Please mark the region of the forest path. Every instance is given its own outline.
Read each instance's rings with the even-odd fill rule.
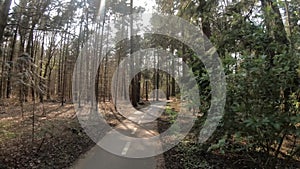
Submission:
[[[140,154],[141,156],[148,153],[153,154],[157,152],[161,152],[162,148],[161,144],[151,142],[146,145],[141,142],[134,142],[126,137],[126,136],[138,138],[149,138],[158,135],[158,128],[156,119],[164,110],[165,106],[165,102],[153,102],[150,106],[136,111],[128,116],[128,119],[124,120],[123,122],[107,133],[105,137],[101,140],[101,144],[112,150],[120,156],[111,153],[96,145],[79,159],[74,164],[71,169],[137,169],[153,169],[157,168],[161,169],[164,168],[164,162],[163,155],[158,155],[154,157],[145,158],[126,158],[135,156],[136,157]],[[120,137],[120,133],[125,136]]]

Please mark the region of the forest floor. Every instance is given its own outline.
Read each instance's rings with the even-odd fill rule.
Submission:
[[[24,113],[22,118],[21,109],[16,100],[9,100],[0,104],[0,169],[11,168],[40,168],[44,169],[51,168],[68,168],[74,164],[84,154],[95,147],[95,143],[86,135],[76,117],[75,111],[72,104],[67,104],[62,106],[57,102],[48,102],[43,104],[36,104],[28,103],[24,105]],[[223,154],[220,152],[208,152],[197,145],[195,133],[202,127],[196,124],[188,136],[180,144],[163,154],[165,168],[171,169],[192,168],[260,168],[260,163],[269,156],[261,154],[248,152],[229,153]],[[121,116],[117,114],[113,114],[113,105],[108,104],[101,104],[102,109],[106,109],[105,118],[112,127],[118,126],[125,119]],[[166,110],[158,120],[158,132],[161,133],[170,127],[172,120],[177,117]],[[278,168],[300,168],[300,161],[294,159],[287,161],[279,159]],[[34,107],[35,113],[35,124],[34,139],[32,142],[32,111]],[[167,106],[174,111],[179,111],[178,102],[170,102]]]
[[[68,168],[76,166],[79,159],[83,157],[92,149],[96,147],[94,142],[89,138],[83,130],[77,118],[73,104],[66,103],[63,107],[59,102],[46,102],[43,104],[24,103],[24,113],[22,117],[21,107],[17,100],[12,99],[4,102],[0,102],[0,169],[21,168],[39,168],[46,169],[55,168],[59,169],[64,168]],[[103,110],[105,110],[103,115],[110,126],[113,127],[120,126],[121,123],[124,122],[125,118],[114,112],[113,104],[107,103],[100,103],[99,107]],[[33,136],[32,131],[32,113],[33,109],[35,113],[34,136],[34,140],[32,140]],[[160,160],[164,160],[160,158],[155,158],[154,161]],[[142,133],[138,129],[135,133]],[[105,133],[108,131],[103,131],[101,132]]]
[[[61,107],[60,103],[54,102],[44,103],[44,107],[41,103],[34,106],[31,102],[24,105],[24,116],[21,115],[21,109],[17,101],[10,100],[6,102],[1,102],[0,111],[0,168],[41,168],[45,169],[50,168],[67,168],[83,153],[96,144],[83,132],[79,123],[76,117],[74,109],[72,104],[67,104]],[[34,141],[32,141],[32,111],[35,107],[35,122]],[[43,108],[45,112],[43,115]]]

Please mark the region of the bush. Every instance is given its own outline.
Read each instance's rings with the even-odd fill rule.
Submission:
[[[245,150],[250,151],[256,151],[272,155],[274,158],[265,160],[265,165],[276,165],[276,160],[280,155],[289,158],[297,154],[298,149],[296,142],[300,135],[300,115],[299,111],[300,101],[300,93],[298,81],[299,78],[297,72],[298,67],[297,62],[297,57],[291,53],[274,56],[273,65],[268,64],[269,60],[265,57],[253,58],[245,57],[240,65],[237,72],[228,77],[228,88],[227,101],[224,130],[228,133],[228,140],[229,137],[237,142],[243,141]],[[282,152],[285,140],[289,139],[292,145],[284,148],[288,151]]]

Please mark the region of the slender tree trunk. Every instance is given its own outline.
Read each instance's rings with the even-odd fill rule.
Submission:
[[[18,31],[18,26],[17,26],[14,32],[14,35],[12,43],[12,47],[11,47],[12,49],[9,60],[8,76],[7,83],[7,89],[6,98],[10,98],[11,93],[12,89],[11,85],[11,81],[13,66],[13,58],[15,53],[15,49],[17,37]]]
[[[105,58],[104,73],[104,96],[103,101],[106,102],[106,100],[107,96],[109,101],[109,95],[108,90],[109,92],[108,85],[109,87],[108,82],[109,84],[108,79],[108,65],[109,67],[108,62],[108,52],[106,49],[105,54]],[[108,17],[108,27],[106,37],[106,46],[110,45],[109,44],[109,39],[110,29],[109,25],[110,21],[110,17]]]
[[[103,99],[104,104],[106,102],[107,92],[108,88],[107,87],[108,80],[107,79],[107,71],[108,67],[107,69],[108,65],[107,66],[108,62],[108,58],[107,53],[105,57],[104,70],[104,83],[103,81],[104,85],[104,91],[103,89],[104,94]]]
[[[176,89],[175,74],[175,61],[173,57],[172,58],[172,78],[173,76],[171,84],[172,85],[171,96],[175,97],[176,95]],[[173,53],[174,53],[174,49],[173,46],[171,50],[172,52]]]
[[[0,46],[1,48],[4,32],[7,25],[7,21],[10,8],[12,1],[13,0],[6,0],[2,3],[4,4],[1,4],[0,11]]]
[[[43,87],[42,88],[43,84],[43,80],[42,77],[43,67],[44,51],[45,35],[45,33],[43,33],[43,35],[41,49],[40,64],[39,77],[40,75],[39,80],[39,88],[42,89]],[[43,91],[39,91],[39,98],[41,103],[43,103],[44,100],[44,96]]]
[[[166,84],[167,88],[167,97],[166,95],[167,98],[165,99],[170,100],[170,74],[168,73],[166,78],[167,78]],[[170,71],[170,63],[168,60],[168,68]]]
[[[114,93],[115,94],[114,103],[115,110],[117,110],[117,100],[119,92],[119,87],[118,89],[119,83],[119,76],[120,70],[117,70],[117,75],[115,84]],[[117,65],[119,65],[121,60],[121,47],[122,49],[121,45],[118,50],[117,59]]]
[[[131,98],[132,104],[135,108],[137,105],[137,93],[136,95],[137,89],[136,82],[136,78],[134,77],[131,82]],[[131,14],[130,19],[130,56],[134,62],[135,60],[132,55],[134,51],[133,46],[134,48],[133,30],[134,32],[133,27],[133,17]],[[130,13],[133,14],[133,0],[130,0]],[[129,64],[132,66],[130,66],[131,68],[131,72],[133,72],[134,67],[134,63]]]
[[[50,39],[50,45],[46,55],[47,61],[45,65],[45,71],[43,75],[44,80],[45,79],[47,78],[47,83],[46,94],[47,100],[50,100],[50,84],[52,69],[50,69],[51,60],[52,60],[54,54],[53,54],[54,52],[52,51],[55,51],[55,46],[54,48],[55,42],[55,37],[57,34],[57,32],[55,32]]]
[[[30,55],[31,59],[34,59],[34,48],[33,44],[34,34],[34,30],[36,23],[35,25],[34,20],[30,29],[29,35],[26,48],[26,53]],[[29,91],[31,90],[32,100],[32,102],[35,96],[33,90],[33,88],[29,86],[27,90]],[[32,66],[29,66],[29,70],[33,71],[33,70]],[[31,81],[30,84],[32,85]]]
[[[159,65],[160,64],[159,61],[158,57],[156,51],[154,57],[155,57],[157,62],[155,63],[157,64],[156,67],[157,65],[156,72],[156,101],[159,101],[159,93],[160,85],[159,84],[160,80]]]
[[[78,85],[78,88],[79,90],[77,94],[76,92],[78,101],[78,106],[81,107],[81,90],[80,90],[82,86],[81,83],[81,79],[82,65],[83,65],[80,54],[82,53],[80,51],[83,47],[83,42],[84,36],[82,32],[83,28],[83,23],[84,19],[82,15],[81,17],[80,26],[80,31],[78,40],[77,53],[77,59],[81,58],[79,59],[81,60],[78,60],[80,64],[79,66],[79,70],[81,71],[75,73],[78,73],[76,74],[76,78],[78,82],[76,85]],[[96,95],[96,101],[97,99],[97,94]],[[97,91],[95,92],[97,93]]]
[[[70,36],[71,35],[66,35],[66,42],[64,44],[63,56],[62,71],[63,75],[62,73],[62,89],[61,102],[61,106],[63,106],[66,101],[65,97],[66,87],[67,70],[68,63],[67,65],[68,59],[67,60],[68,56],[68,52],[69,48],[68,47]],[[68,32],[69,23],[68,25],[67,23],[67,28],[66,32]]]
[[[5,71],[6,57],[4,54],[2,57],[1,73],[0,80],[0,98],[4,98],[4,93],[3,89],[4,90],[5,74],[4,75]],[[3,51],[2,50],[0,55],[2,55],[2,53],[4,53],[4,51]]]
[[[148,90],[148,80],[146,80],[145,84],[146,82],[146,101],[149,101]]]
[[[64,34],[63,34],[61,35],[63,39],[60,44],[60,46],[61,50],[60,48],[59,61],[58,70],[57,74],[58,78],[57,81],[58,79],[57,84],[57,92],[59,96],[59,98],[60,96],[62,101],[62,80],[63,64],[63,55],[64,51],[63,49],[65,38]]]

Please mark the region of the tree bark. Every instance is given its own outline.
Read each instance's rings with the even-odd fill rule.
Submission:
[[[133,78],[131,82],[131,101],[133,106],[135,107],[137,106],[137,102],[136,85],[136,78]],[[134,60],[135,60],[132,55],[134,51],[133,49],[134,45],[133,36],[133,17],[131,14],[130,23],[130,57]],[[130,13],[133,14],[133,0],[130,0]],[[131,68],[131,72],[133,72],[134,67],[134,63],[129,64],[132,66],[130,66]]]
[[[0,13],[0,47],[2,43],[2,42],[5,29],[7,25],[8,16],[12,0],[5,0],[3,4],[1,4]]]
[[[15,53],[15,49],[17,38],[18,30],[18,26],[15,28],[14,35],[11,48],[12,48],[12,50],[10,54],[9,63],[8,74],[7,83],[7,87],[6,98],[10,98],[11,93],[12,89],[11,84],[11,76],[13,68],[13,57]]]

